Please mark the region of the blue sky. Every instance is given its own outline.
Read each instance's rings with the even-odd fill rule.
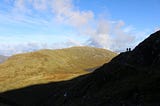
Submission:
[[[0,51],[0,55],[10,55],[42,49],[55,49],[74,46],[91,46],[98,47],[120,52],[120,51],[124,51],[126,47],[134,48],[138,43],[152,33],[160,28],[160,16],[158,7],[160,6],[160,0],[1,0],[0,3]]]

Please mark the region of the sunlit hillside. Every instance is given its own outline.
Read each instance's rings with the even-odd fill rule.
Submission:
[[[34,84],[45,83],[49,82],[54,81],[66,80],[80,75],[85,74],[107,62],[108,62],[117,54],[110,51],[102,49],[90,47],[73,47],[71,48],[55,50],[41,50],[39,51],[22,54],[15,55],[9,58],[7,61],[0,65],[0,91],[6,91],[6,90],[18,88]]]

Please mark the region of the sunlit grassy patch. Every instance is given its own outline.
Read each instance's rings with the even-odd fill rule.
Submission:
[[[47,83],[52,81],[56,81],[67,80],[80,75],[88,73],[90,71],[86,71],[86,70],[94,68],[100,66],[105,63],[111,60],[116,54],[112,52],[102,49],[95,48],[89,47],[72,47],[72,48],[56,50],[41,50],[39,51],[22,54],[18,54],[11,57],[5,62],[4,63],[0,65],[0,91],[4,91],[8,90],[22,87],[35,84],[43,83]]]

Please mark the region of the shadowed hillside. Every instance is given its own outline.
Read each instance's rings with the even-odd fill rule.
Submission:
[[[89,74],[80,76],[71,80],[67,81],[32,86],[24,88],[2,93],[0,95],[0,104],[7,104],[13,106],[159,106],[160,104],[160,46],[159,48],[160,42],[160,31],[158,31],[145,40],[136,47],[133,51],[129,52],[122,53],[116,57],[110,62],[105,64],[93,72]]]
[[[43,83],[47,83],[52,81],[56,81],[67,80],[80,75],[85,74],[98,67],[102,65],[107,61],[110,61],[116,54],[110,51],[102,49],[90,47],[74,47],[70,48],[57,50],[42,50],[35,52],[28,53],[15,55],[9,58],[7,61],[0,65],[0,91],[6,91],[6,90],[18,88],[30,85]]]

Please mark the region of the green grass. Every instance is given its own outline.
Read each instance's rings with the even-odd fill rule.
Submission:
[[[0,64],[0,92],[4,91],[23,87],[35,84],[46,83],[54,81],[68,80],[77,76],[88,73],[86,70],[101,66],[103,64],[110,61],[112,58],[116,56],[116,54],[107,50],[97,48],[89,47],[73,47],[71,48],[55,50],[41,50],[39,51],[22,54],[18,54],[11,57],[6,61],[2,64]]]

